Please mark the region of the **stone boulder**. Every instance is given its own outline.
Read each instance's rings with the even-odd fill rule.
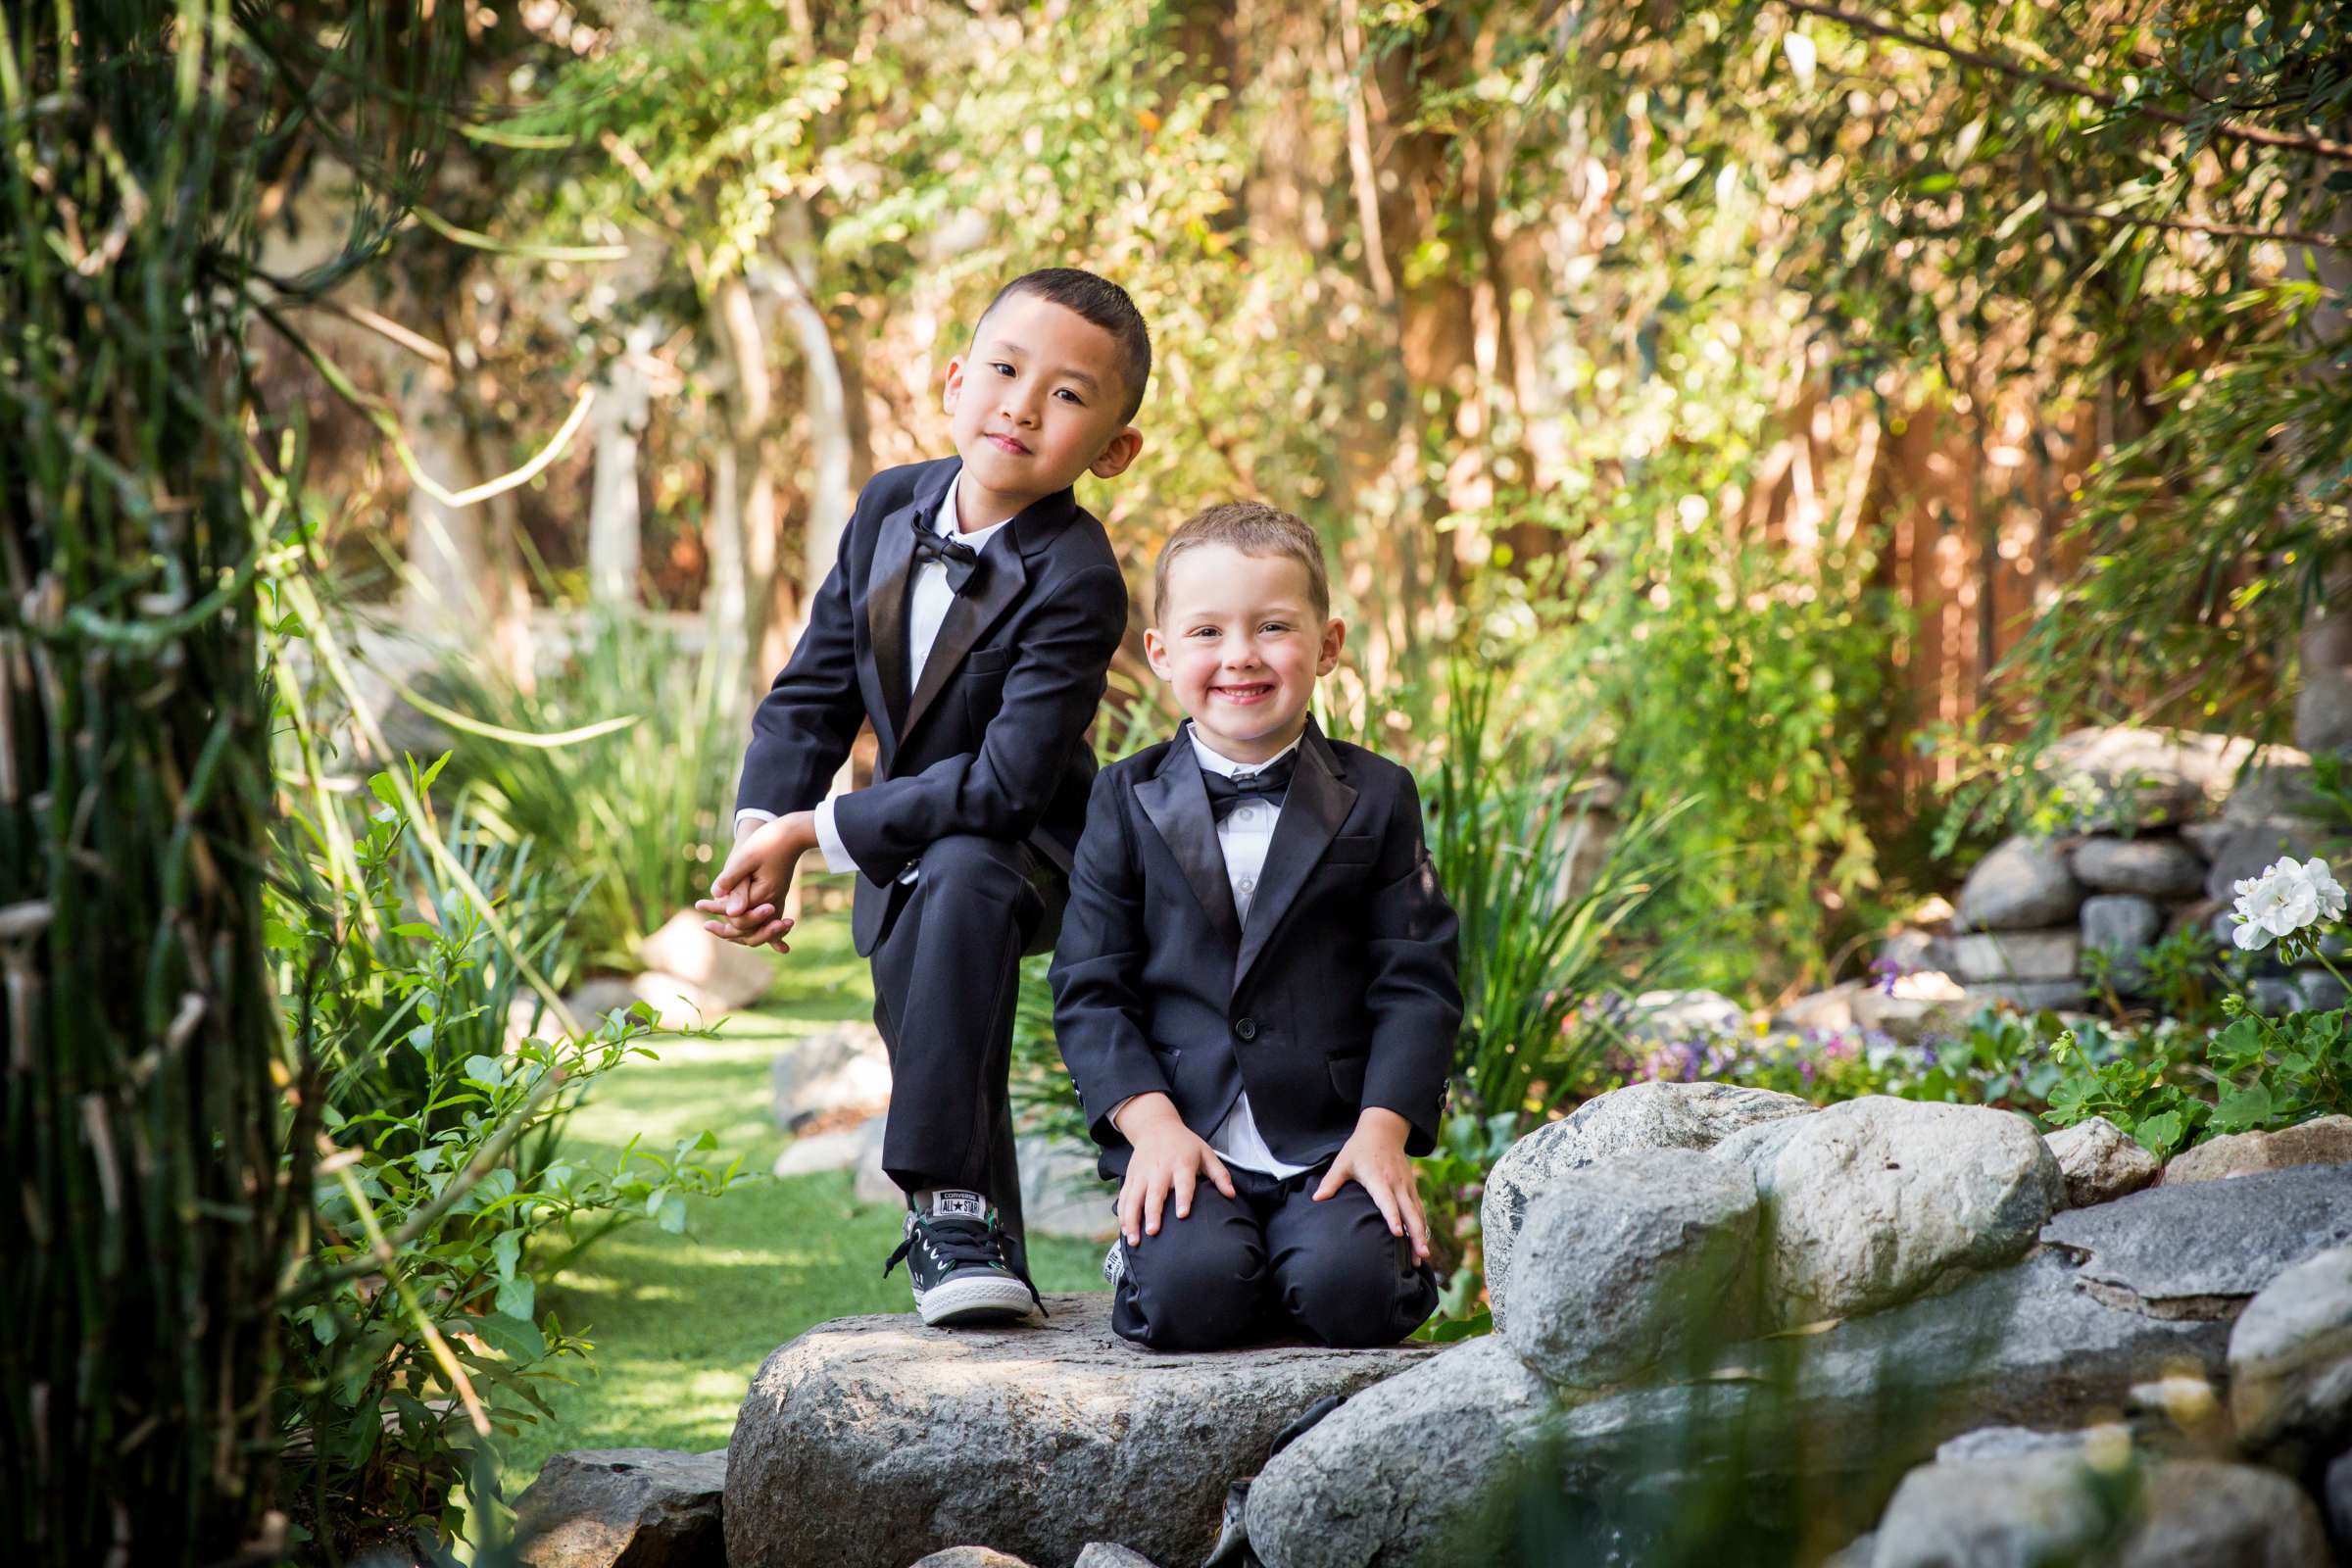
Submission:
[[[1929,1464],[1906,1475],[1876,1531],[1869,1568],[2028,1568],[2054,1561],[2101,1561],[2123,1568],[2180,1568],[2189,1564],[2232,1564],[2255,1568],[2326,1568],[2328,1556],[2316,1506],[2289,1480],[2265,1470],[2205,1460],[2168,1460],[2151,1466],[2139,1491],[2139,1506],[2120,1520],[2110,1520],[2097,1475],[2085,1466],[2039,1456]]]
[[[2043,1141],[2057,1160],[2066,1185],[2066,1206],[2080,1208],[2107,1202],[2153,1184],[2162,1170],[2161,1163],[2147,1150],[2104,1117],[2095,1117],[2046,1135]]]
[[[2320,1446],[2323,1453],[2352,1439],[2352,1247],[2340,1247],[2320,1252],[2279,1273],[2251,1299],[2233,1327],[2230,1343],[2230,1405],[2241,1443],[2258,1450],[2288,1439]]]
[[[726,1544],[730,1568],[901,1568],[927,1553],[980,1541],[1039,1564],[1069,1564],[1089,1543],[1116,1538],[1158,1562],[1198,1562],[1216,1541],[1228,1485],[1258,1470],[1281,1429],[1323,1397],[1349,1395],[1433,1357],[1427,1346],[1347,1351],[1293,1345],[1179,1356],[1154,1355],[1112,1335],[1107,1295],[1050,1297],[1044,1322],[984,1329],[925,1330],[911,1314],[840,1318],[813,1328],[766,1358],[744,1400],[727,1457]]]
[[[1939,970],[1931,968],[1900,974],[1884,986],[1865,986],[1850,999],[1855,1022],[1865,1029],[1883,1032],[1906,1044],[1917,1044],[1930,1035],[1957,1031],[1977,1005],[1959,981]]]
[[[1023,1225],[1027,1235],[1063,1238],[1106,1243],[1117,1233],[1113,1205],[1117,1189],[1098,1175],[1098,1153],[1091,1142],[1058,1140],[1041,1135],[1027,1135],[1015,1141],[1022,1195]]]
[[[2228,824],[2231,830],[2214,840],[2204,889],[2209,899],[2230,901],[2235,881],[2256,876],[2281,857],[2290,856],[2299,859],[2327,852],[2334,835],[2326,825],[2302,816],[2242,817],[2232,814]]]
[[[698,1454],[657,1449],[624,1448],[564,1452],[552,1456],[515,1503],[514,1542],[516,1560],[527,1568],[726,1568],[721,1513],[727,1455],[723,1449]]]
[[[2146,827],[2208,813],[2228,798],[2238,772],[2257,748],[2252,740],[2194,731],[2133,726],[2095,726],[2071,731],[2041,753],[2035,760],[2044,777],[2073,796],[2082,827]]]
[[[851,1023],[828,1029],[786,1044],[777,1053],[771,1071],[773,1120],[784,1130],[798,1132],[819,1116],[831,1118],[854,1111],[876,1112],[888,1104],[892,1082],[888,1057],[880,1032],[870,1023]]]
[[[1633,997],[1624,1032],[1628,1040],[1664,1042],[1736,1033],[1747,1022],[1746,1010],[1736,1002],[1716,992],[1701,989],[1647,991]]]
[[[1553,1394],[1497,1336],[1455,1346],[1350,1399],[1270,1459],[1250,1488],[1247,1517],[1249,1542],[1260,1558],[1281,1568],[1359,1568],[1374,1562],[1398,1568],[1488,1560],[1470,1538],[1488,1519],[1489,1503],[1534,1446],[1553,1406]]]
[[[2048,930],[2005,930],[1954,934],[1940,940],[1939,949],[1945,970],[1966,983],[2054,981],[2074,978],[2081,970],[2082,936],[2077,926]]]
[[[2230,1179],[2263,1171],[2306,1165],[2352,1165],[2352,1116],[2335,1114],[2275,1131],[2255,1131],[2220,1137],[2182,1152],[2166,1164],[2162,1180],[2168,1185]]]
[[[2073,923],[2085,892],[2070,870],[2065,853],[2050,843],[2020,834],[2004,841],[1984,857],[1971,872],[1956,899],[1956,924],[1960,930],[2028,930]]]
[[[2082,946],[2086,953],[2100,953],[2109,960],[2109,978],[2118,990],[2128,994],[2139,990],[2146,978],[2143,955],[2157,940],[2163,926],[2163,910],[2150,898],[2128,894],[2099,894],[2085,900],[2081,912]]]
[[[1809,1032],[1826,1036],[1858,1028],[1855,1006],[1856,996],[1869,987],[1867,982],[1857,980],[1843,982],[1826,990],[1801,996],[1785,1004],[1773,1014],[1771,1022],[1775,1032]]]
[[[2173,1373],[2198,1372],[2218,1380],[2226,1363],[2227,1327],[2215,1322],[2153,1317],[2103,1302],[2079,1289],[2079,1269],[2063,1252],[2045,1250],[2011,1267],[1969,1277],[1953,1289],[1811,1334],[1735,1345],[1723,1349],[1714,1377],[1613,1392],[1579,1404],[1559,1418],[1560,1458],[1567,1487],[1595,1495],[1639,1473],[1663,1486],[1680,1483],[1671,1459],[1702,1472],[1712,1448],[1734,1441],[1769,1474],[1870,1478],[1889,1463],[1926,1461],[1945,1441],[1989,1425],[2054,1430],[2080,1425],[2088,1412],[2126,1408],[2134,1389]]]
[[[1149,1557],[1122,1545],[1099,1542],[1088,1544],[1075,1561],[1073,1568],[1158,1568]]]
[[[1714,1146],[1713,1157],[1745,1167],[1766,1206],[1758,1248],[1762,1308],[1775,1327],[1786,1327],[1879,1310],[1924,1293],[1955,1271],[1994,1267],[2022,1255],[2065,1195],[2058,1161],[2023,1116],[1984,1107],[1925,1103],[1886,1097],[1864,1097],[1806,1115],[1750,1127]]]
[[[2206,868],[2204,858],[2180,839],[2165,837],[2124,839],[2093,837],[2076,846],[2069,864],[2078,880],[2097,892],[2135,895],[2162,900],[2195,898],[2203,890]]]
[[[1810,1103],[1794,1096],[1712,1082],[1689,1083],[1650,1082],[1632,1085],[1594,1097],[1566,1118],[1538,1128],[1518,1140],[1488,1174],[1482,1204],[1482,1244],[1490,1303],[1498,1331],[1506,1325],[1509,1267],[1522,1222],[1535,1196],[1561,1174],[1620,1153],[1652,1149],[1705,1150],[1744,1127],[1813,1111]]]
[[[704,929],[705,915],[690,908],[673,914],[661,928],[638,943],[637,956],[641,969],[675,975],[717,1003],[724,1011],[748,1006],[765,993],[778,972],[772,954],[721,940]]]
[[[1535,1200],[1519,1232],[1507,1341],[1523,1361],[1557,1386],[1591,1389],[1640,1378],[1701,1333],[1719,1339],[1744,1337],[1742,1277],[1757,1225],[1758,1194],[1744,1171],[1689,1149],[1651,1149],[1625,1153],[1558,1175]]]
[[[867,1157],[878,1158],[886,1119],[878,1114],[853,1126],[797,1137],[779,1153],[770,1173],[779,1178],[838,1170],[854,1170]]]
[[[2242,1176],[2231,1181],[2158,1185],[2104,1204],[2061,1212],[2041,1228],[2041,1239],[2079,1261],[2079,1287],[2094,1298],[2152,1317],[2229,1322],[2280,1272],[2328,1248],[2352,1241],[2352,1166],[2302,1166]]]
[[[653,1008],[659,1028],[668,1031],[690,1031],[714,1023],[733,1008],[721,996],[706,991],[690,979],[659,970],[648,970],[632,976],[602,975],[585,980],[565,1001],[566,1006],[583,1028],[593,1029],[612,1011],[631,1009],[641,1003]],[[542,1019],[543,1028],[552,1021]]]
[[[988,1547],[975,1545],[960,1545],[925,1554],[908,1568],[1032,1568],[1026,1560]]]

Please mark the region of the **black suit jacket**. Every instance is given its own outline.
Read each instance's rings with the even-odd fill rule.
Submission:
[[[1093,791],[1052,972],[1058,1043],[1078,1088],[1108,1178],[1123,1174],[1132,1151],[1107,1117],[1130,1095],[1167,1092],[1190,1129],[1206,1138],[1223,1119],[1245,1085],[1266,1145],[1287,1163],[1313,1164],[1340,1149],[1365,1105],[1391,1108],[1411,1123],[1406,1152],[1423,1155],[1434,1146],[1462,1005],[1456,976],[1457,925],[1425,851],[1418,792],[1405,769],[1356,746],[1328,741],[1310,719],[1245,926],[1238,920],[1200,765],[1186,733],[1103,769]]]
[[[986,544],[979,573],[953,602],[922,671],[909,671],[906,615],[913,539],[910,519],[934,514],[962,465],[950,459],[884,470],[864,486],[797,648],[756,712],[736,804],[778,813],[813,808],[824,798],[863,720],[871,719],[879,746],[874,780],[836,803],[834,823],[859,870],[853,925],[858,952],[868,955],[882,938],[903,891],[895,880],[935,840],[958,833],[1028,843],[1048,860],[1068,869],[1096,765],[1085,735],[1105,690],[1107,666],[1125,631],[1129,598],[1104,529],[1066,490],[1032,504]]]

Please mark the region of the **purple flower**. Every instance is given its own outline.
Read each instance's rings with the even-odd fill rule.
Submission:
[[[1869,976],[1885,996],[1892,998],[1896,980],[1910,971],[1905,965],[1890,957],[1882,956],[1873,961],[1869,967]]]

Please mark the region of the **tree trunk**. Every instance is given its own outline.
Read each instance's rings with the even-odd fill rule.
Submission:
[[[609,366],[602,392],[593,410],[594,457],[587,547],[591,601],[602,610],[622,611],[635,607],[642,551],[642,523],[639,450],[650,413],[650,383],[640,364],[662,335],[658,321],[638,321],[626,334],[623,353]]]
[[[2308,752],[2352,753],[2352,564],[2339,559],[2327,569],[2322,604],[2307,620],[2300,643],[2301,685],[2295,700],[2296,745]],[[2313,264],[2312,277],[2324,290],[2323,302],[2305,326],[2307,341],[2318,344],[2341,340],[2352,327],[2352,249],[2312,247],[2290,249],[2289,271],[2303,274],[2307,256]],[[2330,232],[2352,243],[2352,196],[2334,200]],[[2309,373],[2328,379],[2328,365],[2324,361]],[[2323,165],[2311,177],[2315,187],[2329,171]],[[2339,393],[2348,378],[2337,375]]]
[[[710,303],[709,326],[722,370],[721,429],[711,472],[712,495],[707,527],[712,636],[729,667],[744,667],[760,686],[773,671],[756,667],[760,628],[775,560],[777,523],[774,479],[769,466],[768,437],[774,415],[766,334],[750,282],[740,275],[720,281]]]

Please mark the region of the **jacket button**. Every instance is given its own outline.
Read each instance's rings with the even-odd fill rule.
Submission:
[[[1257,1025],[1252,1018],[1245,1016],[1234,1024],[1234,1032],[1240,1039],[1247,1041],[1254,1039],[1257,1033]]]

